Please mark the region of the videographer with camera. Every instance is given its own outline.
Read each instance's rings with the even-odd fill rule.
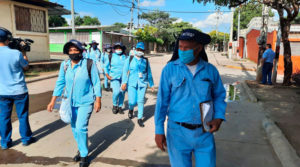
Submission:
[[[28,69],[28,59],[25,53],[26,50],[22,51],[23,55],[19,50],[9,48],[9,46],[12,40],[13,40],[11,32],[4,28],[0,27],[0,69],[1,73],[0,78],[0,125],[1,147],[2,150],[5,150],[12,146],[12,140],[11,138],[12,132],[11,113],[12,115],[13,104],[15,104],[17,114],[19,121],[19,130],[23,146],[27,146],[36,140],[32,137],[32,132],[30,126],[28,117],[29,101],[29,97],[23,70]]]

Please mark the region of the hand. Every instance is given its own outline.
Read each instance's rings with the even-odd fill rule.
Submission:
[[[153,87],[151,87],[151,91],[154,92],[155,90],[155,88]]]
[[[110,77],[107,73],[106,76],[109,80],[112,80],[111,75]]]
[[[211,121],[206,124],[211,127],[210,131],[208,132],[212,133],[218,131],[220,127],[223,120],[221,119],[215,119]]]
[[[155,136],[155,140],[157,147],[161,149],[161,150],[165,152],[166,149],[165,149],[167,146],[166,139],[165,135],[156,134]]]
[[[127,87],[127,84],[123,84],[121,87],[122,90],[125,91]]]
[[[101,109],[101,99],[99,98],[100,99],[97,98],[94,104],[94,110],[97,114]]]
[[[52,112],[55,104],[54,102],[50,102],[47,107],[47,110],[50,112]]]

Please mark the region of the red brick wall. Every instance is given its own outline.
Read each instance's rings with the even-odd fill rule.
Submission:
[[[260,35],[260,31],[258,30],[253,30],[249,32],[246,37],[247,37],[247,54],[249,59],[257,63],[258,57],[259,46],[258,45],[256,40],[259,35]],[[275,47],[276,41],[277,40],[273,38],[276,38],[276,31],[272,31],[274,32],[268,33],[268,36],[267,43],[271,43],[273,48]],[[274,49],[272,50],[276,51]]]
[[[243,37],[240,37],[239,40],[239,55],[242,59],[243,58],[244,48],[245,41]]]

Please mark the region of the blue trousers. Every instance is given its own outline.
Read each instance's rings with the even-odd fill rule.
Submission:
[[[11,136],[12,134],[12,128],[11,117],[13,106],[14,103],[15,105],[17,114],[19,121],[19,132],[21,137],[21,141],[24,143],[30,140],[32,136],[32,132],[30,126],[28,116],[29,101],[29,97],[28,93],[24,93],[26,94],[18,95],[0,95],[0,126],[1,146],[3,147],[7,147],[7,143],[12,142]]]
[[[144,99],[147,87],[138,87],[128,86],[128,98],[129,110],[133,110],[136,105],[138,105],[138,119],[142,119],[144,111]]]
[[[108,79],[104,73],[104,88],[108,88]]]
[[[262,75],[263,75],[262,78],[262,83],[264,84],[268,82],[268,84],[272,84],[271,77],[272,75],[273,63],[265,63],[263,64]]]
[[[73,134],[75,139],[77,143],[78,148],[81,157],[86,157],[88,154],[88,125],[91,114],[93,110],[93,105],[87,105],[89,106],[73,107],[72,108],[72,118],[71,125]]]
[[[115,80],[117,79],[111,81],[111,87],[113,91],[113,106],[117,106],[122,107],[124,102],[124,99],[125,91],[122,91],[120,90],[121,86],[121,80]]]
[[[170,162],[172,167],[192,167],[192,153],[194,154],[196,163],[196,167],[216,167],[216,155],[214,139],[213,134],[208,132],[204,133],[202,128],[191,130],[181,126],[170,120],[169,119],[167,129],[167,145]]]

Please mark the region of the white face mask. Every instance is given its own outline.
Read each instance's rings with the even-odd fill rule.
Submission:
[[[119,55],[123,54],[122,53],[122,50],[115,50],[115,53]]]
[[[140,57],[144,56],[144,52],[140,51],[136,51],[136,56]]]
[[[111,49],[107,49],[107,52],[110,53],[111,51]]]

